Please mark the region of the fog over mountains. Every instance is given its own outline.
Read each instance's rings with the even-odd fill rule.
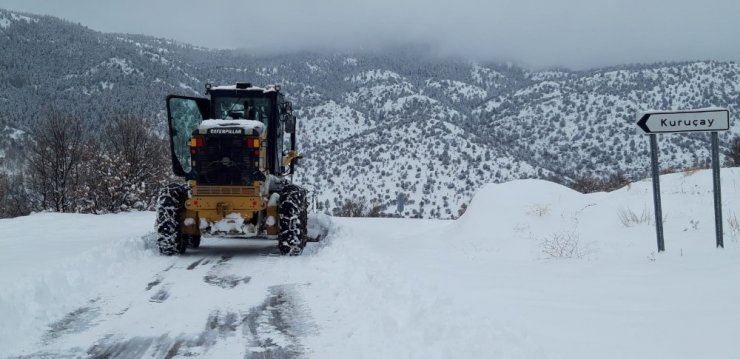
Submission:
[[[305,157],[294,179],[313,189],[318,209],[330,211],[348,199],[361,198],[385,206],[385,213],[393,215],[452,218],[483,183],[533,177],[555,179],[564,183],[583,176],[607,177],[619,172],[634,180],[649,174],[648,139],[636,132],[635,115],[639,110],[729,107],[731,116],[731,131],[719,135],[723,148],[740,129],[735,117],[740,101],[740,65],[727,62],[703,62],[632,65],[576,72],[564,69],[533,71],[511,64],[477,63],[461,59],[435,57],[421,45],[389,49],[379,52],[335,53],[299,53],[269,57],[256,57],[240,51],[212,50],[145,36],[101,33],[60,19],[0,10],[0,166],[5,171],[18,171],[29,127],[51,108],[84,117],[89,131],[96,131],[107,116],[124,113],[154,118],[165,128],[165,99],[166,94],[202,95],[205,83],[228,84],[238,81],[262,85],[279,82],[299,113],[300,147]],[[662,168],[681,168],[706,165],[709,160],[709,135],[666,135],[660,138]]]

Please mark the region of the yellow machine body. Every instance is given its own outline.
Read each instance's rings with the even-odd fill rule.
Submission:
[[[261,182],[256,182],[251,186],[201,186],[195,182],[191,182],[192,195],[185,203],[185,209],[182,220],[182,233],[190,235],[199,235],[208,228],[203,228],[204,223],[214,223],[224,220],[233,220],[236,214],[247,223],[262,212],[262,216],[272,216],[276,221],[269,221],[265,226],[263,233],[267,235],[277,235],[278,231],[277,222],[277,206],[268,207],[268,203],[260,194]]]

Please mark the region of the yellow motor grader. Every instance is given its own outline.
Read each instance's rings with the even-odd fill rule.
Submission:
[[[166,100],[173,170],[176,175],[184,178],[187,183],[173,183],[162,189],[158,197],[156,225],[159,251],[164,255],[183,254],[188,247],[199,248],[202,235],[229,236],[243,238],[275,239],[282,254],[300,255],[308,240],[307,225],[307,191],[290,181],[299,157],[296,148],[296,121],[291,102],[287,101],[279,86],[256,87],[246,82],[227,86],[206,85],[206,97],[168,96]]]

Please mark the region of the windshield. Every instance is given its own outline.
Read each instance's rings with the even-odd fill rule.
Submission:
[[[191,165],[189,141],[192,133],[198,126],[203,119],[196,99],[190,98],[173,97],[168,100],[168,108],[170,115],[170,127],[174,154],[182,169],[187,173],[191,171]]]
[[[216,116],[221,119],[231,118],[236,119],[243,119],[256,120],[266,124],[271,114],[270,99],[263,97],[219,97],[213,98],[215,113]]]

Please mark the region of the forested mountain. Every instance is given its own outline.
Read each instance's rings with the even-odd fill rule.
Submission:
[[[278,56],[257,56],[241,51],[206,49],[148,36],[101,33],[60,19],[0,10],[0,135],[1,167],[7,172],[21,169],[24,138],[36,120],[58,111],[83,117],[88,131],[96,132],[109,117],[124,114],[152,118],[164,129],[164,97],[170,93],[202,95],[205,83],[230,84],[239,81],[263,85],[278,82],[294,103],[299,115],[300,143],[305,158],[295,178],[313,190],[319,210],[331,211],[349,199],[361,198],[384,207],[388,215],[452,218],[482,184],[528,177],[552,178],[565,183],[582,176],[606,177],[620,172],[633,179],[645,176],[649,167],[646,138],[636,132],[635,113],[642,109],[678,109],[714,106],[729,107],[733,120],[740,101],[740,66],[735,63],[705,62],[634,65],[587,71],[552,70],[535,72],[512,64],[476,63],[462,59],[438,58],[421,45],[375,52],[333,53],[295,53]],[[708,135],[673,135],[661,137],[663,167],[681,167],[704,165],[708,160]],[[720,135],[724,145],[739,130],[734,120],[731,132]]]

